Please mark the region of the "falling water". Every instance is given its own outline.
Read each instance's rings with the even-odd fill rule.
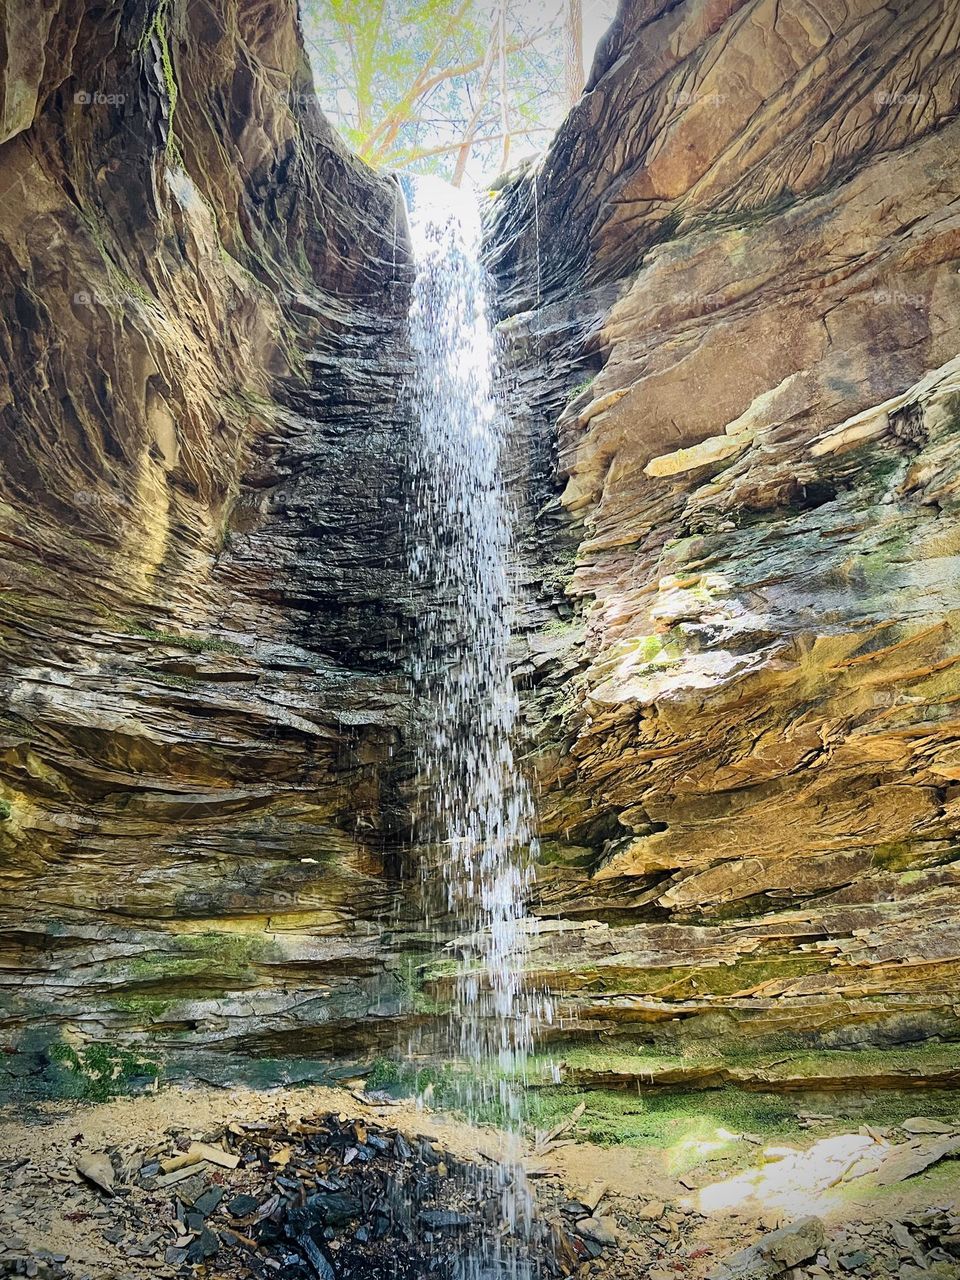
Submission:
[[[509,1127],[520,1127],[522,1080],[531,1041],[531,999],[523,980],[523,964],[528,925],[524,907],[532,872],[532,801],[513,751],[518,705],[508,663],[512,590],[509,575],[511,520],[503,479],[503,418],[494,392],[495,342],[488,318],[480,249],[479,213],[474,198],[436,179],[416,179],[408,190],[409,220],[416,269],[409,320],[414,363],[412,390],[415,419],[411,510],[411,571],[427,602],[418,624],[415,676],[421,710],[421,793],[427,838],[438,854],[424,862],[425,909],[435,930],[453,920],[460,963],[449,1024],[453,1051],[469,1069],[462,1101],[468,1113],[479,1115],[495,1102]],[[519,1165],[501,1169],[502,1220],[522,1236],[531,1205]],[[484,1257],[465,1261],[464,1276],[514,1276],[524,1273],[521,1259],[496,1245],[495,1231]]]

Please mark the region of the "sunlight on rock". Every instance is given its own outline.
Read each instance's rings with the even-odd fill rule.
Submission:
[[[544,1280],[960,1280],[960,25],[957,0],[65,0],[4,0],[0,19],[0,1107],[0,1275],[58,1280]]]
[[[731,1178],[702,1188],[697,1199],[699,1209],[706,1214],[724,1213],[735,1209],[746,1201],[753,1200],[765,1208],[779,1209],[792,1214],[822,1213],[843,1203],[840,1186],[852,1174],[857,1177],[878,1168],[889,1147],[867,1135],[846,1134],[822,1139],[804,1152],[788,1146],[770,1146],[763,1150],[763,1163]]]

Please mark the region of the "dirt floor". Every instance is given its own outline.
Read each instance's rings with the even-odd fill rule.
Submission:
[[[815,1119],[802,1141],[780,1142],[724,1129],[658,1149],[596,1145],[577,1136],[587,1117],[570,1116],[570,1127],[519,1152],[498,1131],[470,1126],[410,1102],[391,1103],[358,1090],[309,1087],[268,1092],[168,1088],[156,1094],[82,1106],[43,1104],[27,1115],[7,1116],[0,1124],[0,1273],[116,1280],[195,1273],[208,1276],[280,1274],[273,1264],[264,1272],[250,1255],[240,1270],[221,1253],[197,1261],[197,1240],[245,1240],[220,1205],[203,1222],[143,1173],[182,1154],[193,1140],[229,1146],[280,1123],[295,1132],[300,1118],[326,1116],[416,1138],[425,1135],[442,1162],[523,1158],[543,1216],[564,1243],[554,1274],[605,1275],[618,1280],[701,1280],[712,1273],[769,1276],[788,1270],[792,1280],[817,1280],[823,1276],[896,1277],[900,1280],[960,1280],[960,1130],[950,1123],[919,1114],[884,1133],[869,1126],[818,1129]],[[787,1227],[788,1240],[796,1225],[823,1235],[792,1270],[759,1255],[737,1259],[724,1271],[723,1260]],[[205,1188],[235,1195],[243,1170],[222,1169],[214,1160]],[[106,1156],[110,1189],[104,1192],[78,1171],[78,1163]],[[285,1186],[281,1167],[267,1172]],[[813,1216],[822,1226],[803,1227]]]

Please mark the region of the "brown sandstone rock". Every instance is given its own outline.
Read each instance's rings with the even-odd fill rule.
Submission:
[[[602,919],[609,994],[586,956],[555,977],[580,1009],[605,1003],[607,1019],[667,1017],[711,1005],[779,1011],[780,1024],[815,1038],[957,1034],[956,800],[957,597],[960,259],[957,30],[950,6],[934,0],[892,11],[874,0],[801,9],[746,0],[714,5],[626,3],[578,105],[545,159],[505,187],[488,212],[489,257],[499,283],[527,451],[533,458],[523,568],[544,624],[567,637],[554,663],[533,665],[526,702],[547,842],[576,846],[576,870],[555,853],[541,885],[541,913]],[[726,946],[735,938],[745,981],[730,987]],[[672,921],[668,944],[652,939]]]
[[[5,1026],[28,1056],[3,1065],[23,1078],[44,1068],[44,1036],[204,1047],[283,1055],[291,1033],[301,1053],[349,1052],[397,1006],[381,932],[393,892],[382,874],[402,811],[388,766],[406,717],[397,649],[406,593],[397,541],[398,371],[403,358],[404,246],[397,243],[398,191],[349,155],[317,110],[293,2],[96,6],[80,0],[19,1],[4,8],[5,68],[0,90],[0,278],[6,303],[0,323],[0,410],[4,463],[0,486],[0,867]]]

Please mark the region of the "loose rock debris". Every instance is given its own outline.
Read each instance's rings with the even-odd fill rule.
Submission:
[[[471,1159],[429,1136],[325,1110],[302,1118],[235,1121],[201,1134],[175,1130],[151,1146],[122,1145],[87,1151],[82,1132],[69,1139],[59,1169],[37,1169],[27,1156],[0,1161],[0,1274],[25,1275],[47,1280],[140,1280],[145,1276],[230,1280],[454,1280],[465,1257],[513,1257],[518,1280],[604,1277],[609,1280],[833,1280],[960,1280],[960,1219],[956,1204],[830,1232],[819,1219],[765,1223],[727,1243],[687,1196],[675,1202],[611,1193],[601,1178],[572,1193],[552,1178],[535,1179],[535,1220],[529,1237],[504,1229],[496,1161],[479,1153]],[[907,1141],[883,1142],[884,1157],[903,1169],[916,1163],[919,1151],[946,1148],[953,1140],[935,1121],[904,1123]],[[27,1204],[49,1212],[48,1248],[28,1247],[15,1228]],[[861,1157],[853,1134],[837,1156]],[[838,1140],[828,1138],[811,1149],[835,1146]]]
[[[203,1141],[171,1142],[124,1160],[119,1153],[76,1153],[74,1169],[110,1203],[101,1236],[131,1268],[116,1275],[159,1274],[261,1280],[414,1280],[453,1277],[465,1256],[511,1260],[519,1275],[534,1280],[569,1276],[615,1241],[614,1224],[601,1218],[599,1231],[583,1205],[574,1206],[579,1224],[560,1212],[536,1215],[529,1234],[511,1230],[501,1223],[503,1183],[524,1174],[479,1157],[473,1162],[446,1150],[439,1142],[343,1115],[325,1114],[296,1121],[234,1123]],[[0,1254],[0,1273],[57,1277],[81,1273],[63,1268],[67,1256],[48,1252],[22,1258],[9,1235]]]

